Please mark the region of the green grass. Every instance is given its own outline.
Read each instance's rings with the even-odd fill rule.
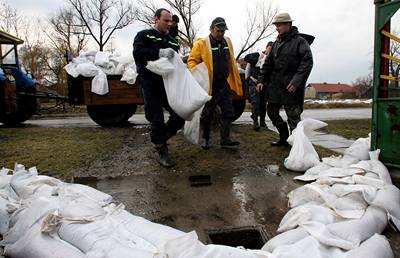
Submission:
[[[321,129],[321,131],[342,136],[349,139],[357,139],[361,137],[366,138],[364,137],[368,137],[368,135],[371,131],[371,119],[355,119],[353,120],[342,120],[324,121],[329,124],[328,125],[328,126]]]
[[[124,136],[127,134],[129,129],[125,128],[26,128],[0,128],[0,167],[5,167],[13,169],[15,162],[25,165],[26,167],[37,166],[38,170],[43,174],[47,174],[61,178],[71,178],[73,170],[91,162],[94,160],[103,158],[109,152],[122,146]]]

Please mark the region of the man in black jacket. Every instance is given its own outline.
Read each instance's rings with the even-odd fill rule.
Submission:
[[[244,57],[244,61],[247,62],[246,71],[246,80],[248,83],[251,102],[252,108],[252,113],[251,117],[253,120],[253,129],[257,131],[261,128],[259,127],[268,128],[265,122],[266,110],[265,89],[258,92],[256,88],[258,81],[257,81],[260,74],[260,68],[269,54],[271,50],[273,42],[269,41],[261,56],[258,52],[248,54]],[[257,121],[259,116],[259,122]]]
[[[272,47],[272,51],[264,63],[261,69],[257,87],[257,90],[261,90],[266,86],[267,102],[267,113],[273,124],[278,129],[280,138],[279,141],[270,143],[273,146],[290,146],[287,141],[289,134],[287,123],[282,118],[279,114],[279,110],[283,106],[287,115],[290,130],[293,131],[301,119],[301,115],[303,108],[305,86],[313,65],[313,60],[311,50],[309,44],[305,38],[299,34],[297,28],[293,26],[291,17],[286,13],[282,13],[275,16],[274,23],[279,34]]]
[[[146,118],[151,124],[151,132],[150,134],[151,140],[158,152],[159,156],[159,162],[162,166],[171,167],[176,164],[170,157],[168,153],[167,140],[174,135],[184,124],[184,120],[177,115],[171,108],[168,103],[162,77],[146,69],[147,62],[156,60],[162,57],[173,58],[179,47],[177,40],[169,35],[169,30],[172,23],[172,18],[171,13],[167,10],[162,8],[157,10],[154,17],[155,21],[155,28],[139,31],[135,38],[133,45],[133,54],[139,75],[140,83],[143,92],[145,113]],[[170,118],[165,125],[164,118],[163,107],[169,112]]]

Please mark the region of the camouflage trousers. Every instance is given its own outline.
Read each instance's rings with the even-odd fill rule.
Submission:
[[[268,102],[267,107],[267,113],[273,124],[276,127],[285,122],[282,118],[279,113],[280,109],[283,107],[285,111],[288,118],[287,120],[290,130],[293,131],[301,120],[301,115],[303,111],[303,105],[301,104],[285,105],[277,103],[272,103]]]

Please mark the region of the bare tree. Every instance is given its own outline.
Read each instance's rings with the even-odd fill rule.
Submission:
[[[180,17],[180,23],[178,24],[183,24],[179,30],[179,40],[184,47],[188,49],[192,48],[196,35],[198,31],[194,23],[193,18],[200,8],[203,0],[164,0],[166,4],[168,4],[172,10],[172,12]],[[139,3],[140,8],[138,21],[139,20],[146,24],[151,25],[154,23],[154,13],[158,8],[154,2],[146,0],[140,0]]]
[[[389,66],[390,72],[393,77],[397,77],[397,81],[393,81],[392,83],[393,83],[395,87],[399,87],[400,66],[400,63],[399,63],[395,61],[391,60],[389,62]],[[390,55],[397,58],[400,58],[400,43],[396,41],[392,40],[391,42],[390,49]],[[392,34],[399,35],[399,31],[393,30]]]
[[[201,6],[202,2],[201,0],[165,0],[165,2],[169,4],[177,13],[181,18],[183,25],[182,30],[179,30],[180,34],[179,37],[183,42],[186,47],[192,48],[196,35],[198,31],[194,25],[193,17],[199,10]]]
[[[101,52],[115,31],[121,29],[134,22],[137,12],[131,3],[125,5],[125,1],[121,0],[66,0],[70,5],[74,11],[75,15],[81,20],[81,24],[79,26],[87,28],[87,32],[79,32],[88,35],[92,37],[99,47]]]
[[[273,19],[277,13],[277,9],[273,8],[271,4],[266,5],[265,1],[259,0],[253,2],[254,6],[247,8],[247,16],[246,31],[239,51],[236,57],[236,61],[240,58],[242,54],[253,48],[257,43],[271,36],[274,32],[272,24]]]
[[[60,9],[55,16],[50,17],[49,22],[51,29],[43,28],[43,30],[48,37],[50,42],[53,46],[60,54],[64,55],[66,51],[75,56],[86,46],[88,41],[87,34],[87,28],[83,26],[79,26],[80,22],[73,13],[73,10],[69,9]]]
[[[21,18],[16,9],[7,4],[5,1],[0,1],[0,29],[4,31],[14,35],[18,37],[20,37],[19,32],[21,25]]]
[[[373,79],[372,72],[367,75],[358,77],[352,84],[357,90],[357,96],[360,98],[371,98],[372,94],[371,89],[372,91],[373,83]]]

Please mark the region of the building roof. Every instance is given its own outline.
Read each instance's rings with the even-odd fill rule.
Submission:
[[[338,84],[322,83],[311,83],[306,87],[312,87],[319,93],[330,93],[353,92],[357,92],[357,89],[347,84],[343,84],[339,83]]]
[[[12,35],[0,30],[0,44],[22,44],[24,41]]]

